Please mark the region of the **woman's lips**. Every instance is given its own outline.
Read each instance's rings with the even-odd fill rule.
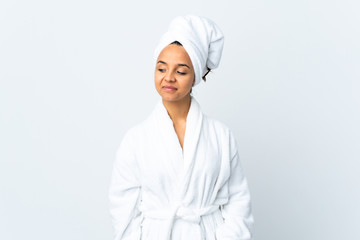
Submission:
[[[169,92],[173,92],[177,90],[177,88],[170,86],[163,86],[164,91]]]

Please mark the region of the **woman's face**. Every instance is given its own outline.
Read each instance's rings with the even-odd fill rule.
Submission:
[[[182,46],[172,44],[165,47],[161,52],[158,57],[155,71],[155,85],[156,89],[161,96],[163,100],[175,102],[176,101],[182,100],[187,97],[190,97],[190,91],[195,81],[194,75],[194,71],[192,63],[190,58],[186,51]]]

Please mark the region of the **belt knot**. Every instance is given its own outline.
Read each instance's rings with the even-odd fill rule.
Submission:
[[[178,205],[170,209],[152,210],[144,210],[142,206],[140,210],[144,218],[148,218],[157,219],[167,220],[167,235],[169,240],[171,239],[172,230],[175,219],[180,219],[196,224],[200,224],[202,216],[211,214],[216,211],[219,211],[219,205],[212,205],[205,207],[200,208],[196,208],[186,207],[182,205]]]

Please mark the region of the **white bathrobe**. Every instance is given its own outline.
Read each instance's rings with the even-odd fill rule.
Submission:
[[[203,114],[197,101],[192,97],[189,111],[187,117],[184,143],[182,149],[170,118],[161,100],[159,101],[152,114],[143,122],[127,131],[121,143],[116,155],[109,192],[110,208],[115,233],[114,240],[203,240],[243,240],[251,238],[251,229],[253,222],[248,185],[241,166],[235,138],[229,128],[220,122],[210,118]]]

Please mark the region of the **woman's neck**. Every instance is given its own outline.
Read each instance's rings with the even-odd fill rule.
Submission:
[[[190,108],[191,100],[191,96],[189,95],[188,97],[184,97],[184,98],[178,101],[174,102],[168,101],[164,101],[163,99],[163,103],[168,113],[174,124],[176,123],[174,122],[185,121],[186,121],[187,115]]]

